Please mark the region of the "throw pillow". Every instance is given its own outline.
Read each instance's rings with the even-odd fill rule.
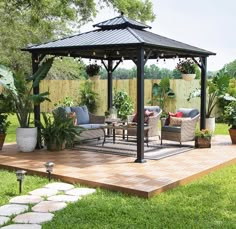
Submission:
[[[80,106],[76,107],[71,107],[71,111],[76,113],[77,121],[77,123],[78,125],[83,124],[88,124],[89,122],[89,116],[87,106]]]
[[[144,122],[147,123],[149,118],[149,117],[154,115],[154,112],[153,111],[145,110],[144,113]],[[133,122],[136,122],[137,124],[138,120],[138,114],[137,113],[134,115]]]
[[[144,123],[148,123],[149,119],[149,117],[154,116],[154,112],[153,111],[145,110],[144,117]]]
[[[179,118],[183,117],[183,113],[181,112],[174,113],[170,112],[168,112],[168,118],[166,120],[165,125],[169,125],[170,123],[170,117],[175,117]]]
[[[186,121],[187,120],[191,120],[191,118],[182,118],[174,117],[170,116],[170,121],[169,126],[181,126],[182,122]]]
[[[77,124],[77,122],[76,113],[74,112],[70,112],[69,115],[69,117],[73,119],[73,123],[76,127]]]

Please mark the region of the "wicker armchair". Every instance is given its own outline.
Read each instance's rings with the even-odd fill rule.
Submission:
[[[199,119],[200,115],[198,109],[181,108],[176,111],[184,113],[183,114],[183,118],[189,118],[185,120],[183,119],[180,126],[172,126],[166,125],[162,126],[161,131],[161,145],[163,142],[163,140],[175,141],[180,142],[181,145],[183,143],[181,142],[192,141],[193,141],[195,137],[195,131],[196,125]]]
[[[158,106],[145,106],[144,109],[146,110],[153,111],[155,112],[154,116],[151,116],[149,117],[147,125],[151,127],[150,129],[144,130],[144,136],[147,140],[150,136],[151,137],[159,136],[160,139],[160,136],[158,128],[158,120],[160,120],[160,118],[162,111]],[[132,136],[137,136],[137,129],[133,128],[127,130],[127,137]],[[135,115],[129,115],[127,118],[128,123],[132,123]]]

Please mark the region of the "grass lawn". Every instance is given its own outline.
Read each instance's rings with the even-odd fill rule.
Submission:
[[[70,228],[138,228],[223,228],[236,228],[236,164],[212,173],[190,184],[173,189],[148,200],[109,191],[97,189],[97,193],[86,197],[76,203],[67,205],[68,207],[55,213],[53,220],[43,225],[43,229],[55,228],[59,229]],[[0,205],[7,203],[10,198],[18,194],[18,189],[15,174],[0,169]],[[26,176],[24,183],[24,193],[42,186],[47,183],[46,179],[30,176]]]
[[[16,115],[10,115],[8,118],[8,119],[11,123],[11,124],[7,132],[7,134],[5,142],[8,143],[12,142],[16,142],[16,128],[19,127],[18,121],[16,117]],[[229,127],[226,124],[222,123],[216,123],[215,135],[226,135],[230,134],[228,132]],[[33,122],[33,113],[31,116]]]

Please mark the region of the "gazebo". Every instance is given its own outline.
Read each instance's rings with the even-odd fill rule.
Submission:
[[[94,25],[97,29],[88,32],[75,35],[42,44],[30,46],[21,50],[30,52],[32,55],[32,66],[33,72],[36,72],[39,62],[47,55],[77,57],[101,60],[107,72],[108,95],[107,106],[108,109],[112,107],[112,73],[123,60],[131,60],[137,65],[137,111],[138,115],[137,136],[137,159],[134,161],[140,163],[145,162],[144,157],[144,116],[142,115],[144,112],[144,66],[149,59],[168,59],[176,57],[181,58],[191,58],[201,68],[201,90],[200,129],[205,128],[206,108],[206,89],[207,57],[210,55],[215,55],[215,53],[173,40],[153,33],[148,31],[151,27],[142,23],[128,18],[122,14],[121,15]],[[35,106],[34,110],[35,120],[40,120],[40,106]],[[33,89],[35,94],[39,93],[39,86]]]

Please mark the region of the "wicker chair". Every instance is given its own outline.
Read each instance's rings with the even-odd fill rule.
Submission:
[[[178,112],[182,112],[183,114],[183,118],[190,118],[182,121],[180,126],[172,126],[166,125],[162,126],[161,131],[161,145],[163,142],[163,140],[175,141],[180,142],[181,145],[183,143],[181,142],[192,141],[193,141],[195,137],[195,131],[196,125],[199,119],[200,115],[198,110],[197,109],[181,108],[176,111]]]
[[[158,129],[158,120],[160,120],[160,118],[162,111],[159,107],[160,106],[145,106],[144,109],[146,110],[153,111],[155,112],[154,116],[151,116],[149,117],[147,125],[152,127],[149,129],[144,131],[144,136],[146,139],[150,139],[148,138],[151,137],[159,136],[160,139],[160,135]],[[130,136],[137,136],[137,129],[133,128],[127,130],[127,138]],[[130,115],[126,118],[128,119],[128,123],[132,123],[135,115]]]

